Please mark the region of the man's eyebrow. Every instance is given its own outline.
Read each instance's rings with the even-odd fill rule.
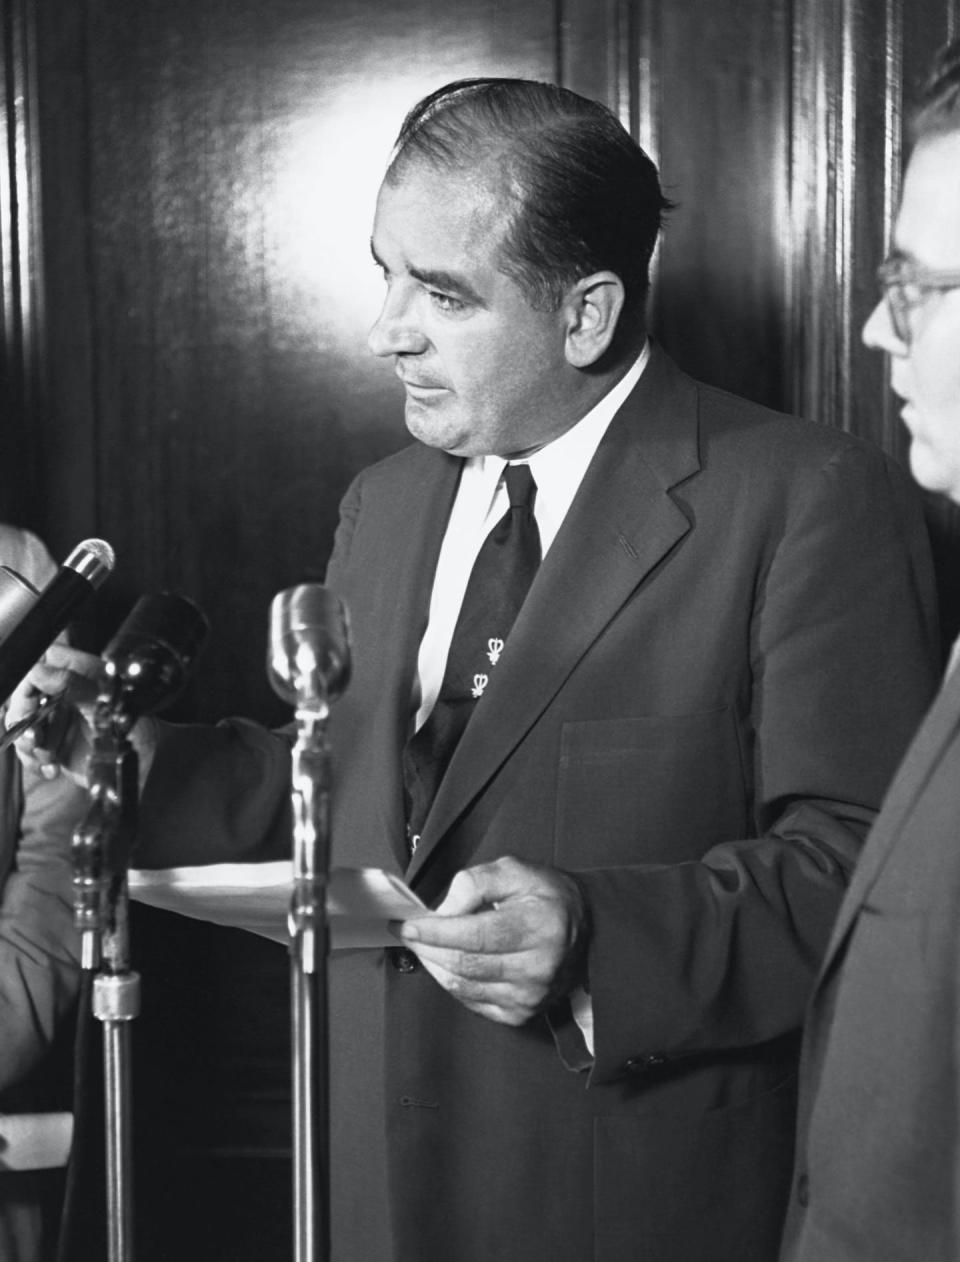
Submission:
[[[425,286],[448,292],[476,306],[486,306],[486,302],[462,276],[442,270],[422,269],[412,266],[407,269],[411,276]]]
[[[442,270],[424,269],[413,266],[407,268],[410,276],[425,286],[449,292],[473,305],[485,307],[486,303],[479,293],[460,275]],[[378,254],[372,238],[370,242],[370,252],[375,263],[385,272],[389,270]]]

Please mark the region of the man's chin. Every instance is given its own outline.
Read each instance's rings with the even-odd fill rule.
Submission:
[[[469,443],[469,435],[464,434],[461,427],[449,416],[443,416],[441,410],[426,407],[414,400],[408,399],[405,408],[405,423],[410,434],[425,445],[446,451],[451,454],[460,455],[464,454],[461,448],[464,443]]]
[[[955,503],[960,503],[960,468],[955,461],[946,459],[925,441],[914,437],[910,447],[909,458],[911,471],[916,482],[926,490],[946,495]]]

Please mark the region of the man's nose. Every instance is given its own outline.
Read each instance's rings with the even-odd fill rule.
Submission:
[[[893,325],[889,306],[886,299],[881,299],[870,314],[863,328],[862,340],[870,348],[883,350],[892,355],[906,355],[909,348],[898,335]]]
[[[398,354],[416,354],[426,349],[427,339],[419,329],[411,308],[411,302],[395,289],[387,292],[381,312],[368,334],[368,346],[375,355],[383,357]]]

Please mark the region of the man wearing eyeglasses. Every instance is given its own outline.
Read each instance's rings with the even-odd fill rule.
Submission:
[[[782,1258],[794,1262],[951,1262],[960,1257],[960,671],[952,667],[886,798],[839,914],[810,1011],[804,1047],[801,1105],[793,1192]],[[891,256],[879,270],[884,296],[865,325],[864,341],[890,354],[892,387],[905,403],[901,413],[911,436],[910,462],[917,481],[960,504],[960,40],[941,53],[914,123],[915,146],[907,170]]]
[[[905,403],[901,414],[911,436],[910,462],[919,483],[960,503],[960,296],[960,137],[956,130],[919,142],[908,169],[897,227],[897,245],[878,273],[887,300],[877,305],[863,331],[866,344],[891,354],[891,385]]]

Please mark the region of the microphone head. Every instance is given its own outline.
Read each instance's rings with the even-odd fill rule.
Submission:
[[[162,707],[173,699],[184,684],[209,632],[209,623],[202,611],[187,597],[166,593],[140,598],[102,654],[102,681],[112,700],[128,717],[134,718]]]
[[[78,544],[65,560],[64,567],[73,570],[86,579],[94,588],[98,588],[112,571],[115,565],[115,554],[113,548],[105,540],[92,538]]]
[[[271,603],[269,619],[268,678],[275,692],[284,700],[295,705],[332,701],[343,692],[350,678],[350,652],[348,616],[343,603],[331,592],[319,584],[302,584],[279,592]]]

